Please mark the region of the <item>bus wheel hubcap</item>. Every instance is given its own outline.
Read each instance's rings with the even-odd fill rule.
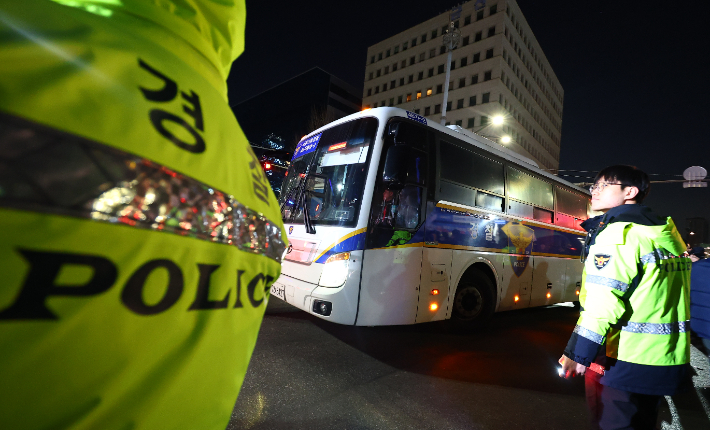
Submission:
[[[483,304],[483,299],[478,289],[472,286],[468,286],[458,292],[456,296],[455,305],[457,311],[460,316],[467,319],[471,319],[477,316],[481,311]]]

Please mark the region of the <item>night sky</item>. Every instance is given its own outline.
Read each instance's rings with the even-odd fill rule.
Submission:
[[[560,169],[582,178],[564,177],[572,182],[590,181],[587,177],[594,174],[568,172],[564,170],[595,171],[612,164],[632,164],[653,175],[652,180],[681,179],[684,168],[697,165],[710,169],[710,51],[707,19],[710,14],[709,2],[586,2],[563,0],[537,1],[519,0],[518,4],[565,91]],[[235,61],[228,83],[231,104],[237,104],[317,65],[362,91],[367,47],[435,16],[459,3],[455,1],[344,1],[272,2],[247,0],[246,52]],[[700,216],[710,220],[710,188],[683,189],[681,183],[655,183],[645,203],[660,214],[672,216],[683,232],[686,218]]]

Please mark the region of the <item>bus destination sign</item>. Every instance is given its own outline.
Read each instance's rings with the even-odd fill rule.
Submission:
[[[314,151],[317,147],[322,133],[318,134],[310,137],[310,138],[300,141],[297,146],[295,150],[293,155],[292,160],[298,158],[307,154]]]

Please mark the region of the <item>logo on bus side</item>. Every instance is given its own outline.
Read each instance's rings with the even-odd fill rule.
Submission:
[[[520,277],[525,270],[528,264],[531,251],[531,246],[534,239],[534,230],[517,222],[509,222],[502,227],[502,231],[509,237],[509,248],[515,248],[510,252],[518,255],[510,255],[510,260],[513,271],[516,276]]]
[[[289,229],[289,235],[293,233],[294,226],[290,226]]]

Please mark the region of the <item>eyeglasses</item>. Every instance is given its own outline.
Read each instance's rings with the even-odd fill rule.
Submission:
[[[614,185],[624,185],[620,183],[610,183],[603,182],[596,184],[592,185],[589,189],[590,193],[594,193],[596,191],[602,192],[607,186]]]

